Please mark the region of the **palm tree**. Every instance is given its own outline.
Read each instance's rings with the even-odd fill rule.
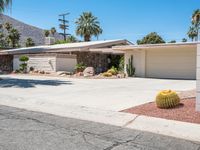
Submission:
[[[48,30],[44,30],[44,33],[45,37],[49,37],[50,33],[50,31]]]
[[[197,27],[191,26],[189,29],[188,33],[187,33],[189,38],[192,39],[193,42],[196,37],[197,39],[198,33],[198,32],[196,28]]]
[[[76,34],[82,36],[80,37],[84,37],[84,41],[90,41],[92,36],[94,35],[94,36],[98,37],[98,35],[102,34],[103,30],[101,29],[99,21],[98,22],[97,17],[93,16],[94,15],[90,12],[82,12],[84,13],[80,16],[75,23],[77,24],[76,33]]]
[[[13,28],[11,23],[7,22],[4,24],[4,27],[8,32]]]
[[[69,43],[74,43],[78,41],[75,36],[71,35],[69,36],[68,36],[66,40],[68,44]]]
[[[55,27],[52,27],[50,31],[53,36],[54,36],[56,32],[57,32]]]
[[[19,43],[20,38],[20,34],[18,30],[16,29],[11,29],[8,36],[7,35],[7,39],[6,37],[8,43],[11,48],[15,48],[20,46]]]
[[[196,9],[198,10],[195,10],[192,16],[192,25],[196,28],[197,32],[197,35],[196,38],[197,36],[196,40],[200,39],[199,38],[199,34],[200,24],[200,9]]]
[[[26,41],[26,47],[36,46],[35,45],[35,44],[32,38],[27,38]]]
[[[12,5],[12,0],[0,0],[0,13],[2,13],[6,10],[4,9],[10,8],[8,7]]]

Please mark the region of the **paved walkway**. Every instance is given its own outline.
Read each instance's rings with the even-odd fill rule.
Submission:
[[[128,129],[114,126],[97,123],[93,122],[85,121],[56,116],[43,113],[33,112],[0,105],[0,150],[200,150],[200,143],[164,136],[159,135],[151,133]]]

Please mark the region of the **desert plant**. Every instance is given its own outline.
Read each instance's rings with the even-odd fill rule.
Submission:
[[[120,71],[124,72],[124,56],[120,58],[119,68],[119,72]]]
[[[177,106],[178,104],[179,106],[180,100],[180,99],[178,95],[175,91],[168,90],[164,90],[164,91],[159,92],[157,96],[156,97],[156,101],[157,107],[161,108],[165,108],[165,109],[169,108],[173,108]]]
[[[106,72],[105,71],[102,75],[105,77],[112,77],[112,73]]]
[[[44,30],[44,33],[45,37],[49,37],[50,33],[50,31],[48,30]]]
[[[98,37],[98,35],[102,34],[103,31],[101,27],[100,28],[100,24],[97,17],[93,16],[94,15],[90,12],[83,12],[83,14],[78,18],[76,22],[75,22],[77,26],[76,29],[76,34],[82,36],[80,37],[84,37],[84,41],[91,41],[91,37],[94,35],[96,37]]]
[[[82,62],[77,64],[76,64],[75,68],[76,72],[83,72],[86,67],[86,65]]]
[[[20,62],[22,62],[22,64],[20,64],[20,71],[25,72],[23,73],[27,72],[27,62],[29,59],[29,57],[27,56],[21,56],[19,59]]]
[[[112,68],[107,71],[107,73],[111,73],[113,75],[117,75],[118,73],[117,67],[116,69],[113,65]]]
[[[129,57],[128,64],[126,64],[126,70],[129,77],[133,77],[135,73],[135,67],[133,65],[133,56],[132,54],[130,59]]]
[[[26,47],[36,46],[35,45],[35,44],[32,38],[27,38],[26,41]]]

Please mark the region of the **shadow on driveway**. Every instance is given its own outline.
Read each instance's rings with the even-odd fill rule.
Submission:
[[[72,82],[71,81],[67,81],[53,80],[42,80],[26,79],[22,79],[6,78],[2,78],[4,79],[0,80],[0,88],[18,87],[19,88],[32,88],[36,86],[37,85],[52,86],[67,85],[72,85]]]

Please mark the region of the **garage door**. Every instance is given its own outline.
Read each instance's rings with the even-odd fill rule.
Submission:
[[[158,78],[187,79],[196,79],[196,50],[180,49],[163,49],[161,50],[157,49],[153,49],[151,50],[147,50],[146,53],[146,77]]]

